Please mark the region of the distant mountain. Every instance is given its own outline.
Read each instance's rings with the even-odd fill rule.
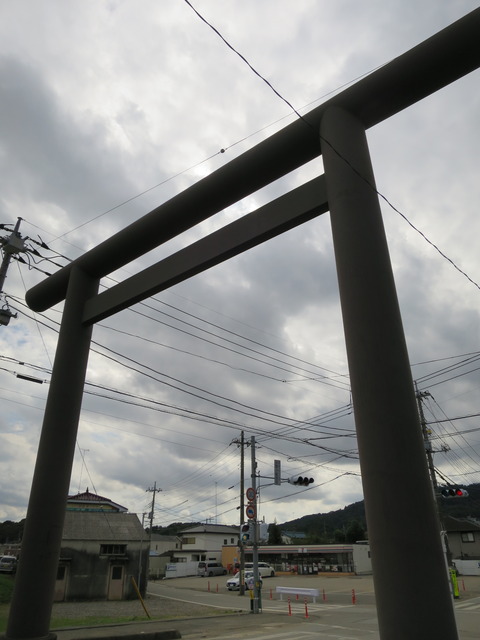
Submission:
[[[295,531],[303,533],[307,536],[301,540],[305,543],[310,540],[314,543],[339,542],[347,538],[348,530],[353,528],[358,531],[358,526],[363,529],[366,537],[366,525],[364,501],[362,500],[335,511],[308,515],[278,525],[280,529],[294,535]],[[480,483],[465,486],[469,495],[465,498],[438,498],[439,516],[445,515],[462,518],[469,517],[480,519]],[[395,501],[395,495],[392,489],[392,500]]]
[[[283,531],[287,531],[291,534],[298,533],[306,534],[300,538],[304,544],[349,541],[356,539],[362,539],[367,536],[364,503],[363,499],[336,511],[308,515],[277,525]],[[480,520],[480,483],[464,485],[469,494],[467,498],[439,498],[438,503],[440,516],[445,515],[459,518],[472,517]],[[0,544],[16,542],[21,541],[25,519],[17,523],[8,520],[0,524]],[[153,526],[153,532],[165,535],[178,535],[184,529],[200,524],[196,522],[174,522],[167,526]],[[392,489],[392,501],[395,501],[395,491]]]
[[[154,525],[152,528],[152,532],[162,535],[169,536],[178,536],[184,529],[202,524],[198,522],[190,522],[186,523],[178,522],[174,522],[167,526],[158,526]]]
[[[23,531],[25,523],[25,519],[23,519],[18,523],[8,520],[0,524],[0,544],[10,544],[17,543],[22,540]]]
[[[288,532],[293,539],[296,531],[304,533],[306,537],[302,539],[305,544],[312,543],[319,543],[340,542],[346,539],[347,531],[355,523],[362,530],[358,532],[361,539],[365,536],[366,525],[364,505],[364,501],[360,501],[347,506],[342,509],[325,513],[321,513],[309,515],[279,524],[280,530]]]

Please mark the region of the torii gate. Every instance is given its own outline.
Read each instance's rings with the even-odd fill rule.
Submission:
[[[65,304],[29,503],[21,555],[6,637],[12,639],[48,638],[58,560],[92,330],[92,324],[329,210],[331,219],[350,374],[372,560],[380,638],[392,640],[456,640],[457,633],[434,498],[430,484],[406,346],[378,198],[364,131],[474,70],[480,66],[480,8],[471,13],[320,106],[138,220],[27,292],[27,302],[34,311],[42,311],[65,299]],[[326,173],[98,295],[99,279],[180,233],[322,154]],[[412,582],[411,558],[420,558],[423,566]],[[415,535],[405,535],[405,513],[415,525]],[[394,486],[403,488],[391,499]]]

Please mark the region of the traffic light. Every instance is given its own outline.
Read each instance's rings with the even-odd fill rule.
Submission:
[[[441,489],[441,493],[442,497],[449,498],[461,498],[468,497],[468,493],[466,489],[456,486],[448,486],[450,487],[445,487]]]
[[[246,523],[241,525],[241,532],[240,539],[242,544],[248,544],[252,542],[252,538],[251,523]]]
[[[294,476],[288,479],[288,483],[293,484],[299,486],[307,486],[315,481],[313,480],[315,479],[305,476]]]

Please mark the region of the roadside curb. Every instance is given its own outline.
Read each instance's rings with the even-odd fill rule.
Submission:
[[[249,612],[238,610],[230,614],[220,615],[188,617],[177,618],[168,620],[155,619],[89,627],[76,626],[59,628],[51,630],[51,635],[58,640],[132,640],[140,637],[144,640],[175,640],[182,637],[180,633],[177,629],[171,628],[160,630],[145,631],[143,628],[150,625],[174,625],[178,623],[209,619],[216,620],[220,618],[229,618],[242,615],[248,616]],[[4,636],[0,636],[1,639],[4,640]]]

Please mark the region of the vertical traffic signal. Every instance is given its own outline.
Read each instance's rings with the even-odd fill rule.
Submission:
[[[251,527],[251,523],[249,522],[250,523],[245,523],[241,525],[241,532],[240,539],[242,544],[247,544],[251,542],[252,541],[251,534],[252,534]]]

